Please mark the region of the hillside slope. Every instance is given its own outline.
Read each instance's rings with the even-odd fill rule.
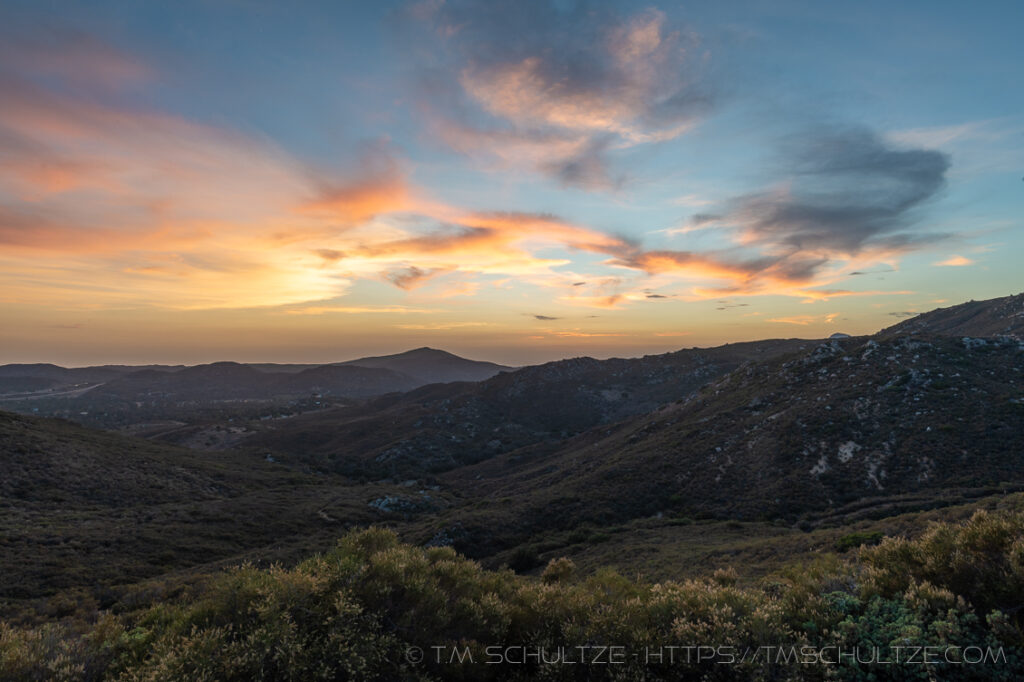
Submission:
[[[418,384],[416,380],[388,369],[380,368],[325,366],[311,368],[295,373],[273,373],[263,372],[242,364],[230,362],[220,362],[196,366],[173,372],[141,371],[118,378],[90,391],[84,396],[87,400],[156,401],[170,402],[240,400],[267,400],[275,397],[316,393],[348,397],[363,397],[410,389]]]
[[[84,588],[116,595],[119,585],[224,560],[274,558],[328,548],[347,523],[370,523],[376,516],[366,502],[391,491],[351,486],[341,479],[302,474],[265,460],[233,452],[199,452],[87,428],[59,420],[28,417],[0,412],[0,575],[0,613],[13,608],[11,603],[41,597],[69,588]]]
[[[1024,293],[1005,297],[980,301],[971,301],[958,305],[934,310],[903,321],[881,331],[881,335],[911,334],[986,337],[1005,335],[1020,339],[1024,337]]]
[[[657,514],[796,521],[807,514],[826,514],[909,492],[1024,484],[1024,345],[1011,339],[898,338],[832,340],[804,353],[739,368],[691,397],[644,416],[589,431],[552,452],[524,449],[449,473],[442,480],[463,493],[510,501],[504,518],[521,519],[525,527],[548,527],[585,521],[600,522]]]
[[[752,359],[770,358],[805,346],[811,342],[790,339],[728,345],[709,349],[691,349],[633,359],[596,360],[588,357],[565,360],[503,373],[479,383],[428,385],[400,396],[388,396],[354,408],[343,408],[302,416],[269,427],[246,442],[250,446],[270,450],[284,457],[299,458],[308,465],[370,478],[385,476],[407,478],[457,467],[529,445],[558,441],[594,427],[651,411],[665,403],[685,397],[700,386]]]

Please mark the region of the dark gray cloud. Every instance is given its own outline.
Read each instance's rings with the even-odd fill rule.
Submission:
[[[561,319],[562,318],[550,316],[538,314],[532,316],[539,321],[552,321]]]
[[[755,242],[784,247],[792,252],[856,255],[870,246],[905,250],[931,238],[913,231],[919,209],[944,187],[950,164],[949,155],[933,150],[896,148],[871,131],[861,127],[818,131],[789,139],[785,147],[789,168],[789,191],[759,193],[738,198],[726,218],[737,221]],[[808,259],[799,266],[812,271],[820,264]]]
[[[918,248],[945,237],[919,228],[924,208],[944,187],[951,161],[947,154],[933,150],[900,148],[890,144],[875,133],[860,126],[814,130],[784,140],[779,188],[745,195],[726,201],[721,212],[695,214],[690,223],[713,226],[741,234],[744,247],[702,253],[679,250],[646,251],[635,249],[617,257],[616,264],[657,272],[677,268],[702,267],[745,283],[716,290],[724,294],[755,288],[759,279],[770,278],[796,284],[810,282],[830,263],[874,251],[881,255]],[[861,270],[851,274],[869,274]]]
[[[879,274],[886,273],[895,272],[895,269],[891,268],[885,268],[881,269],[866,271],[854,271],[847,273],[849,277],[850,276],[861,276],[871,274]]]
[[[397,287],[407,290],[415,288],[427,281],[427,280],[444,271],[443,269],[424,269],[414,266],[404,268],[395,270],[385,273],[385,278]]]
[[[691,216],[690,221],[691,224],[697,226],[721,220],[722,216],[717,214],[702,213],[698,213]]]
[[[605,155],[609,140],[602,138],[589,143],[578,153],[566,157],[540,161],[538,165],[539,169],[555,178],[564,186],[573,186],[594,189],[618,189],[624,184],[626,179],[624,175],[613,176]]]

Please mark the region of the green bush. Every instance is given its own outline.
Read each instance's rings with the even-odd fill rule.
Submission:
[[[400,543],[391,531],[375,528],[347,534],[333,551],[313,557],[293,569],[240,567],[214,580],[192,598],[161,604],[130,616],[105,615],[80,631],[56,623],[28,629],[0,623],[0,680],[362,680],[445,679],[474,680],[593,679],[729,680],[1018,679],[1024,674],[1021,631],[1024,519],[1020,514],[979,514],[962,524],[933,526],[918,540],[888,538],[844,561],[834,555],[778,573],[755,586],[741,586],[734,571],[723,570],[706,579],[650,584],[628,579],[610,570],[579,578],[570,559],[552,560],[540,579],[515,575],[511,570],[490,571],[446,548],[418,548]],[[883,658],[904,646],[1005,648],[999,664],[961,665],[808,664],[798,659],[739,656],[768,647],[878,648]],[[521,663],[502,659],[487,665],[492,647],[574,652],[597,645],[616,646],[629,653],[618,665],[596,662],[566,665],[534,658]],[[735,660],[684,658],[681,647],[707,645],[734,652]],[[663,655],[667,646],[681,652],[672,660]],[[651,648],[661,652],[661,658],[648,658]]]
[[[934,524],[918,539],[887,538],[878,546],[862,550],[860,560],[866,566],[865,587],[869,592],[891,597],[901,594],[915,584],[924,582],[946,589],[963,598],[982,616],[994,610],[1014,614],[1018,625],[1024,624],[1024,514],[992,514],[980,509],[964,524]]]
[[[866,545],[870,546],[878,544],[885,535],[881,531],[867,532],[862,531],[848,534],[841,537],[835,542],[835,547],[837,551],[843,552]]]

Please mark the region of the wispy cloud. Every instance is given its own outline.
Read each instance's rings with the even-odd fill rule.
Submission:
[[[391,271],[386,274],[386,279],[399,288],[407,290],[417,288],[439,274],[450,271],[450,268],[436,268],[425,270],[415,266],[408,267]]]
[[[993,143],[1003,141],[1013,136],[1013,132],[1006,129],[1005,122],[997,119],[969,121],[952,125],[921,127],[891,131],[886,134],[886,139],[896,144],[903,145],[939,148],[947,147],[956,142],[965,141]]]
[[[14,22],[0,30],[0,60],[9,72],[33,74],[40,77],[55,79],[65,88],[114,91],[153,80],[155,73],[148,64],[87,33],[64,26],[49,24],[27,26]]]
[[[825,315],[803,315],[767,318],[768,322],[788,324],[803,326],[817,323],[824,324],[831,324],[838,317],[839,313],[830,313]]]
[[[451,79],[432,71],[424,106],[441,138],[459,152],[485,155],[508,162],[522,162],[567,184],[593,188],[608,188],[618,182],[607,161],[608,149],[673,139],[694,126],[711,107],[712,97],[701,76],[707,55],[695,33],[672,23],[661,10],[649,9],[623,16],[610,6],[583,3],[571,8],[547,0],[527,0],[511,3],[461,2],[417,4],[413,13],[416,25],[429,27],[425,38],[436,46],[433,52],[446,55]]]
[[[941,261],[936,262],[932,265],[938,266],[959,267],[973,265],[975,261],[967,257],[956,255]]]
[[[446,311],[438,309],[419,308],[403,306],[355,306],[333,305],[319,305],[283,309],[283,313],[291,315],[312,315],[337,314],[434,314]]]
[[[562,338],[593,338],[616,337],[626,337],[630,334],[615,332],[586,332],[575,330],[562,330],[560,331],[554,331],[550,332],[551,335]]]
[[[397,328],[409,330],[439,331],[475,327],[491,326],[492,323],[482,322],[452,322],[450,323],[414,324],[401,324],[395,325]]]

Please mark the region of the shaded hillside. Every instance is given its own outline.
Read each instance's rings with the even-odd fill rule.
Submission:
[[[473,382],[486,380],[502,371],[511,371],[516,368],[486,362],[469,360],[442,350],[424,347],[393,355],[363,358],[338,364],[344,366],[355,366],[388,369],[417,379],[419,384],[442,383],[465,381]]]
[[[11,364],[0,366],[0,395],[6,394],[27,393],[58,390],[63,387],[83,386],[115,379],[122,373],[112,368],[78,368],[70,369],[50,364]]]
[[[339,479],[301,474],[266,460],[231,452],[211,453],[194,451],[90,429],[59,420],[27,417],[0,412],[0,580],[0,612],[16,610],[14,604],[68,589],[89,589],[101,599],[119,597],[119,585],[223,560],[281,558],[329,547],[348,523],[370,523],[377,516],[367,502],[392,492],[391,488],[353,487]]]
[[[362,397],[409,389],[417,384],[415,380],[387,369],[327,366],[311,368],[294,374],[262,372],[242,364],[226,362],[187,368],[176,372],[141,371],[116,379],[94,389],[84,396],[88,400],[107,399],[146,402],[154,401],[167,402],[235,400],[265,400],[281,396],[317,393],[347,397]]]
[[[31,377],[50,380],[63,383],[69,383],[95,381],[101,381],[117,377],[121,374],[118,370],[106,367],[72,368],[70,369],[47,363],[38,363],[34,364],[9,364],[0,366],[0,380],[17,377]]]
[[[510,501],[503,519],[522,519],[524,530],[590,521],[604,522],[653,514],[796,520],[805,515],[852,509],[868,500],[918,491],[1024,484],[1024,346],[1012,339],[899,338],[833,340],[801,354],[742,367],[693,396],[651,414],[585,433],[553,452],[525,449],[447,474],[444,481],[465,493]]]
[[[248,389],[264,391],[274,383],[264,375],[275,375],[282,387],[298,386],[305,391],[306,379],[320,380],[333,392],[339,391],[346,395],[379,395],[393,391],[400,391],[432,383],[485,380],[503,371],[511,371],[515,368],[488,362],[469,360],[445,351],[423,347],[393,355],[362,358],[344,362],[325,364],[242,363],[222,362],[192,366],[146,365],[142,366],[114,365],[74,368],[67,368],[45,363],[0,365],[0,393],[42,390],[49,388],[116,381],[121,378],[128,379],[115,389],[120,390],[133,383],[141,386],[149,382],[154,390],[195,391],[195,387],[185,387],[188,381],[208,381],[235,394],[242,394]],[[347,383],[358,387],[357,393],[347,392],[341,386]],[[303,379],[286,381],[280,375],[304,375]],[[358,372],[355,368],[373,369],[378,371]],[[173,379],[162,376],[176,374]]]
[[[46,363],[34,364],[9,364],[0,366],[0,394],[12,392],[31,391],[99,383],[112,380],[131,373],[144,371],[159,372],[168,372],[182,370],[183,366],[148,365],[143,366],[113,365],[73,368],[68,368]]]
[[[152,365],[135,367],[114,365],[70,369],[48,364],[0,366],[0,406],[19,413],[61,417],[104,428],[122,428],[164,422],[190,427],[186,431],[203,430],[211,424],[256,419],[272,414],[293,414],[359,399],[406,391],[429,383],[484,380],[510,368],[491,363],[468,360],[443,351],[421,348],[396,355],[361,359],[343,363],[319,365],[220,362],[189,367]]]
[[[945,308],[940,308],[908,319],[882,331],[883,335],[913,334],[985,337],[1005,335],[1024,339],[1024,293],[1005,297],[981,301],[973,301]]]
[[[259,478],[248,472],[249,466],[228,467],[243,464],[236,456],[226,456],[220,461],[203,454],[86,428],[65,421],[21,416],[0,411],[0,451],[4,474],[0,479],[0,497],[5,505],[34,504],[80,508],[93,506],[120,507],[160,503],[188,498],[197,500],[238,493]]]
[[[776,340],[729,345],[708,349],[692,349],[634,359],[597,360],[582,358],[554,362],[501,374],[481,383],[429,385],[400,396],[388,396],[355,408],[344,408],[303,416],[273,426],[246,441],[250,445],[295,458],[314,466],[371,478],[384,476],[405,477],[446,470],[528,445],[561,440],[595,426],[646,413],[667,402],[685,397],[702,385],[750,360],[774,357],[812,342],[797,340]]]

